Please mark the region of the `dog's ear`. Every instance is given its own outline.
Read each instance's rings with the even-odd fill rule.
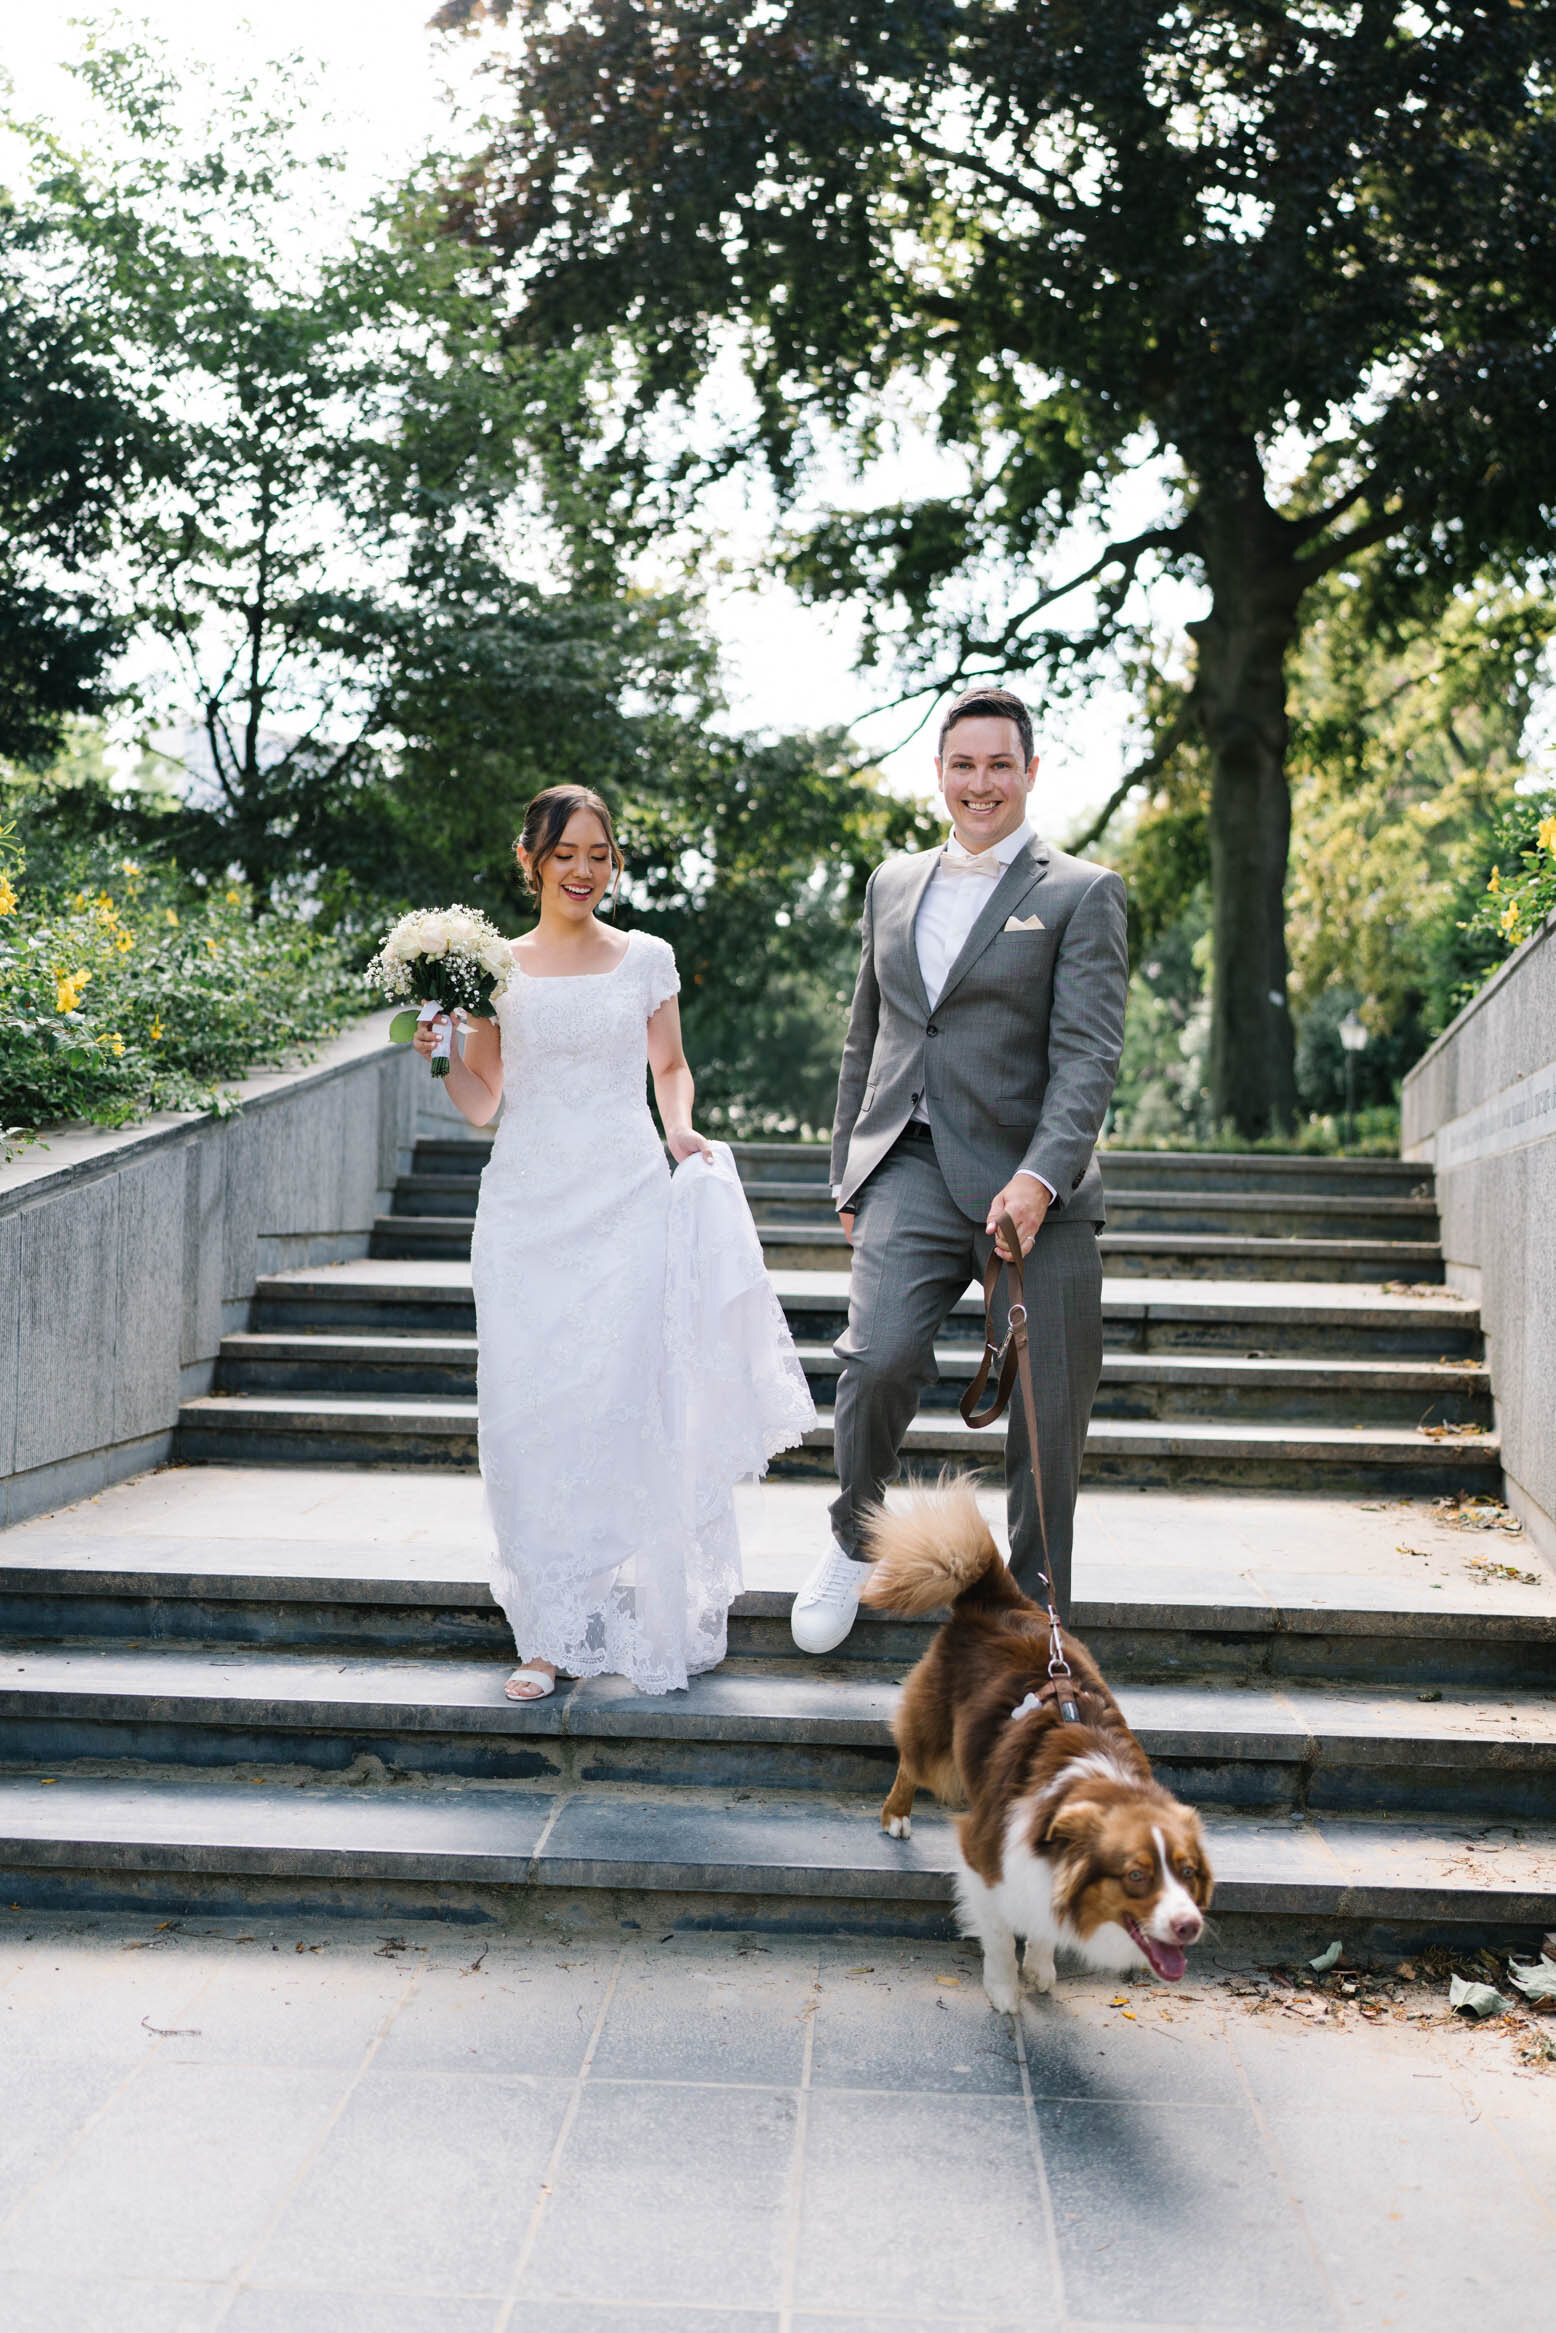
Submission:
[[[1094,1800],[1067,1798],[1045,1828],[1044,1841],[1078,1846],[1091,1844],[1099,1834],[1103,1819],[1103,1810]]]

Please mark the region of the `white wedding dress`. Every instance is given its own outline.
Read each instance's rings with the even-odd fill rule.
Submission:
[[[672,1691],[725,1657],[727,1610],[741,1583],[732,1485],[802,1438],[815,1415],[728,1148],[670,1171],[646,1101],[647,1019],[680,985],[669,946],[634,932],[619,963],[606,975],[537,979],[517,967],[495,1003],[503,1056],[504,1110],[481,1185],[471,1256],[478,1330],[479,1455],[496,1548],[491,1582],[522,1657],[544,1657],[572,1676],[621,1673],[646,1693]]]

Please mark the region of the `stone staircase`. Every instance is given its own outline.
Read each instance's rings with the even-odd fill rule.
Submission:
[[[1432,1494],[1498,1483],[1498,1457],[1476,1313],[1444,1292],[1435,1210],[1420,1170],[1396,1161],[1250,1160],[1252,1191],[1230,1190],[1238,1160],[1109,1154],[1105,1371],[1087,1445],[1086,1480],[1099,1483]],[[224,1339],[217,1391],[183,1408],[180,1449],[191,1460],[472,1466],[475,1462],[475,1344],[467,1259],[484,1145],[424,1142],[389,1214],[377,1220],[367,1268],[278,1275],[260,1282],[248,1331]],[[822,1415],[804,1450],[779,1460],[782,1474],[830,1474],[834,1344],[847,1317],[847,1247],[829,1205],[825,1152],[809,1145],[748,1144],[738,1154],[771,1269]],[[917,1471],[988,1462],[998,1435],[965,1429],[956,1407],[978,1358],[981,1315],[971,1294],[950,1321],[938,1356],[941,1373],[910,1433],[905,1457]]]
[[[89,1533],[66,1513],[0,1538],[0,1878],[10,1902],[243,1910],[260,1905],[487,1918],[525,1888],[640,1920],[939,1931],[948,1920],[946,1822],[925,1806],[909,1843],[885,1841],[875,1816],[894,1764],[885,1727],[895,1683],[927,1638],[924,1628],[872,1619],[825,1665],[793,1655],[783,1588],[756,1586],[735,1607],[728,1664],[681,1696],[646,1700],[617,1678],[580,1682],[527,1709],[501,1697],[510,1649],[471,1544],[373,1528],[321,1541],[302,1528],[320,1487],[355,1482],[365,1511],[377,1480],[407,1508],[422,1472],[474,1467],[474,1342],[467,1256],[483,1146],[423,1143],[364,1261],[262,1280],[246,1328],[224,1340],[217,1388],[182,1411],[181,1456],[245,1487],[245,1531],[199,1538]],[[1085,1588],[1073,1622],[1102,1660],[1163,1779],[1203,1809],[1220,1880],[1217,1917],[1297,1942],[1531,1935],[1556,1923],[1556,1597],[1306,1571],[1253,1580],[1246,1567],[1123,1573],[1102,1594]],[[1334,1532],[1350,1499],[1414,1532],[1426,1499],[1500,1486],[1477,1310],[1444,1290],[1429,1181],[1400,1163],[1112,1155],[1107,1156],[1107,1363],[1087,1453],[1087,1483],[1103,1501],[1155,1489],[1162,1529],[1192,1542],[1231,1506],[1252,1542],[1282,1526]],[[778,1570],[797,1580],[819,1540],[847,1259],[827,1204],[824,1155],[800,1146],[750,1145],[739,1153],[774,1279],[824,1414],[810,1444],[759,1497],[780,1531]],[[999,1456],[955,1415],[980,1325],[971,1295],[950,1322],[909,1456],[923,1470]]]

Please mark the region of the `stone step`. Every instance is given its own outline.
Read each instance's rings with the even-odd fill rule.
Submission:
[[[1143,1190],[1107,1194],[1107,1229],[1111,1233],[1211,1234],[1230,1237],[1303,1238],[1310,1236],[1366,1242],[1436,1241],[1439,1229],[1435,1203],[1411,1198],[1213,1194]],[[753,1179],[744,1186],[756,1221],[763,1230],[778,1225],[832,1228],[835,1211],[827,1201],[819,1205],[816,1185]],[[404,1178],[396,1192],[395,1213],[432,1212],[432,1206],[419,1204],[416,1178]],[[451,1199],[458,1196],[448,1184],[440,1186]]]
[[[1278,1357],[1107,1352],[1092,1414],[1097,1420],[1246,1421],[1414,1428],[1445,1423],[1477,1425],[1489,1431],[1493,1424],[1489,1373],[1478,1364],[1362,1360],[1295,1361]],[[981,1347],[965,1342],[936,1347],[940,1381],[920,1397],[925,1411],[956,1411],[981,1358]],[[818,1407],[834,1401],[841,1368],[830,1345],[800,1341],[796,1347]]]
[[[1395,1158],[1333,1158],[1255,1153],[1188,1153],[1165,1151],[1131,1151],[1105,1148],[1097,1153],[1105,1187],[1113,1194],[1138,1189],[1234,1194],[1281,1193],[1358,1199],[1367,1195],[1430,1200],[1434,1192],[1431,1167]],[[830,1150],[824,1143],[736,1142],[732,1146],[741,1175],[748,1183],[768,1180],[800,1181],[826,1189],[830,1181]],[[415,1147],[415,1173],[478,1176],[490,1150],[490,1136],[476,1135],[470,1138],[422,1141]]]
[[[908,1841],[886,1840],[869,1806],[831,1802],[822,1794],[527,1790],[505,1785],[287,1783],[180,1775],[0,1779],[0,1869],[6,1900],[28,1909],[154,1907],[168,1915],[268,1909],[382,1917],[422,1910],[444,1918],[498,1918],[519,1889],[548,1888],[581,1907],[643,1900],[643,1916],[706,1925],[949,1935],[953,1834],[944,1816],[926,1810]],[[1219,1919],[1256,1921],[1264,1934],[1295,1939],[1310,1950],[1334,1933],[1358,1945],[1534,1939],[1556,1921],[1556,1829],[1336,1816],[1294,1822],[1211,1811],[1206,1823]]]
[[[1251,1278],[1360,1284],[1393,1279],[1423,1281],[1442,1280],[1441,1250],[1434,1241],[1251,1237],[1206,1234],[1126,1233],[1107,1230],[1098,1239],[1105,1266],[1116,1275],[1168,1275],[1191,1278]],[[471,1227],[468,1217],[389,1215],[375,1217],[369,1254],[385,1259],[468,1259]],[[841,1227],[830,1222],[811,1225],[770,1225],[762,1228],[763,1255],[771,1268],[831,1270],[847,1266],[851,1252]]]
[[[0,1759],[10,1766],[135,1759],[161,1765],[264,1765],[340,1772],[370,1759],[397,1773],[533,1782],[813,1789],[884,1797],[896,1765],[887,1722],[898,1690],[894,1674],[857,1664],[849,1674],[824,1675],[810,1662],[727,1664],[674,1695],[644,1697],[617,1676],[564,1684],[550,1700],[525,1708],[503,1698],[510,1659],[356,1658],[176,1645],[59,1647],[22,1645],[0,1654]],[[1441,1693],[1429,1704],[1407,1689],[1231,1686],[1120,1684],[1119,1701],[1162,1783],[1193,1803],[1288,1812],[1428,1812],[1528,1821],[1556,1806],[1556,1713],[1548,1696]]]
[[[1105,1354],[1095,1415],[1102,1417],[1234,1417],[1361,1424],[1492,1423],[1489,1376],[1481,1364],[1396,1361],[1303,1361],[1225,1356],[1144,1355],[1125,1352]],[[474,1337],[262,1332],[239,1332],[221,1340],[218,1387],[222,1392],[475,1393],[478,1343]],[[981,1348],[967,1339],[936,1349],[941,1381],[922,1396],[926,1408],[955,1408],[976,1367]],[[840,1369],[830,1344],[802,1340],[797,1348],[815,1399],[831,1402]]]
[[[1418,1358],[1427,1361],[1479,1358],[1481,1349],[1479,1309],[1440,1285],[1413,1296],[1351,1285],[1291,1286],[1255,1281],[1211,1283],[1112,1278],[1103,1282],[1103,1318],[1109,1346],[1143,1351],[1224,1352],[1253,1356]],[[305,1328],[470,1335],[475,1326],[468,1260],[363,1261],[266,1275],[258,1282],[251,1315],[253,1329],[283,1333]],[[846,1323],[850,1283],[846,1271],[807,1272],[778,1269],[770,1275],[795,1335],[832,1344]],[[946,1323],[945,1340],[976,1342],[981,1337],[982,1297],[970,1287]]]
[[[1366,1194],[1403,1198],[1432,1199],[1434,1179],[1430,1165],[1396,1158],[1333,1158],[1256,1153],[1197,1153],[1104,1148],[1097,1153],[1105,1187],[1111,1194],[1139,1188],[1235,1193],[1280,1193],[1359,1198]]]
[[[1221,1194],[1142,1189],[1108,1194],[1108,1222],[1112,1233],[1212,1234],[1226,1237],[1299,1238],[1310,1236],[1378,1243],[1404,1238],[1433,1242],[1438,1236],[1437,1210],[1432,1200],[1389,1196],[1323,1196],[1237,1193]],[[824,1186],[813,1180],[752,1178],[745,1189],[759,1227],[803,1227],[818,1231],[835,1229],[835,1214]],[[401,1177],[394,1196],[392,1218],[446,1222],[474,1218],[480,1181],[467,1173],[417,1173]]]
[[[343,1544],[214,1537],[196,1542],[178,1538],[48,1538],[28,1533],[0,1537],[0,1632],[57,1649],[91,1639],[136,1650],[168,1642],[371,1655],[403,1653],[506,1657],[512,1652],[506,1621],[490,1595],[481,1548],[413,1549],[358,1540]],[[1556,1687],[1556,1604],[1541,1588],[1502,1587],[1495,1606],[1466,1578],[1393,1585],[1324,1572],[1285,1579],[1280,1593],[1251,1591],[1243,1575],[1172,1575],[1161,1594],[1083,1591],[1067,1617],[1114,1681],[1258,1684],[1294,1681],[1549,1691]],[[936,1624],[861,1614],[850,1637],[816,1674],[846,1674],[856,1661],[900,1676],[926,1650]],[[793,1664],[789,1590],[754,1586],[737,1595],[729,1617],[731,1658]],[[1403,1509],[1379,1526],[1386,1541],[1402,1528],[1425,1538],[1416,1510]],[[804,1531],[783,1564],[794,1579],[807,1569],[811,1541]],[[1082,1540],[1096,1534],[1090,1507],[1082,1505]]]
[[[1399,1427],[1368,1428],[1180,1419],[1171,1423],[1094,1419],[1086,1443],[1084,1479],[1145,1487],[1223,1484],[1250,1489],[1317,1488],[1338,1492],[1388,1490],[1400,1495],[1481,1487],[1494,1494],[1500,1485],[1500,1446],[1493,1433],[1441,1438]],[[260,1394],[197,1397],[180,1408],[176,1450],[183,1461],[474,1467],[477,1463],[475,1402],[455,1397]],[[979,1467],[1000,1463],[1004,1422],[977,1433],[955,1415],[921,1411],[903,1441],[904,1466],[912,1476],[931,1476],[948,1462]],[[800,1449],[781,1454],[772,1471],[781,1476],[830,1474],[832,1467],[831,1415],[823,1413]]]

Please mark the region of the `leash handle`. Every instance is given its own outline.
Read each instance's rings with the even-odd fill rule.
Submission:
[[[984,1272],[985,1346],[978,1368],[959,1408],[966,1425],[977,1430],[994,1422],[1004,1413],[1019,1382],[1036,1496],[1043,1564],[1043,1582],[1050,1637],[1049,1677],[1056,1680],[1072,1675],[1064,1653],[1062,1624],[1053,1585],[1040,1456],[1040,1443],[1031,1368],[1020,1239],[1009,1213],[1000,1215],[996,1228],[1009,1250],[1009,1259],[1001,1255],[998,1244],[992,1249]],[[1003,1340],[996,1341],[995,1306],[1001,1272],[1009,1273],[1010,1289],[1006,1310],[1007,1328]],[[986,1409],[977,1409],[997,1365],[999,1375]],[[1061,1713],[1072,1722],[1077,1714],[1073,1704],[1060,1699]]]

